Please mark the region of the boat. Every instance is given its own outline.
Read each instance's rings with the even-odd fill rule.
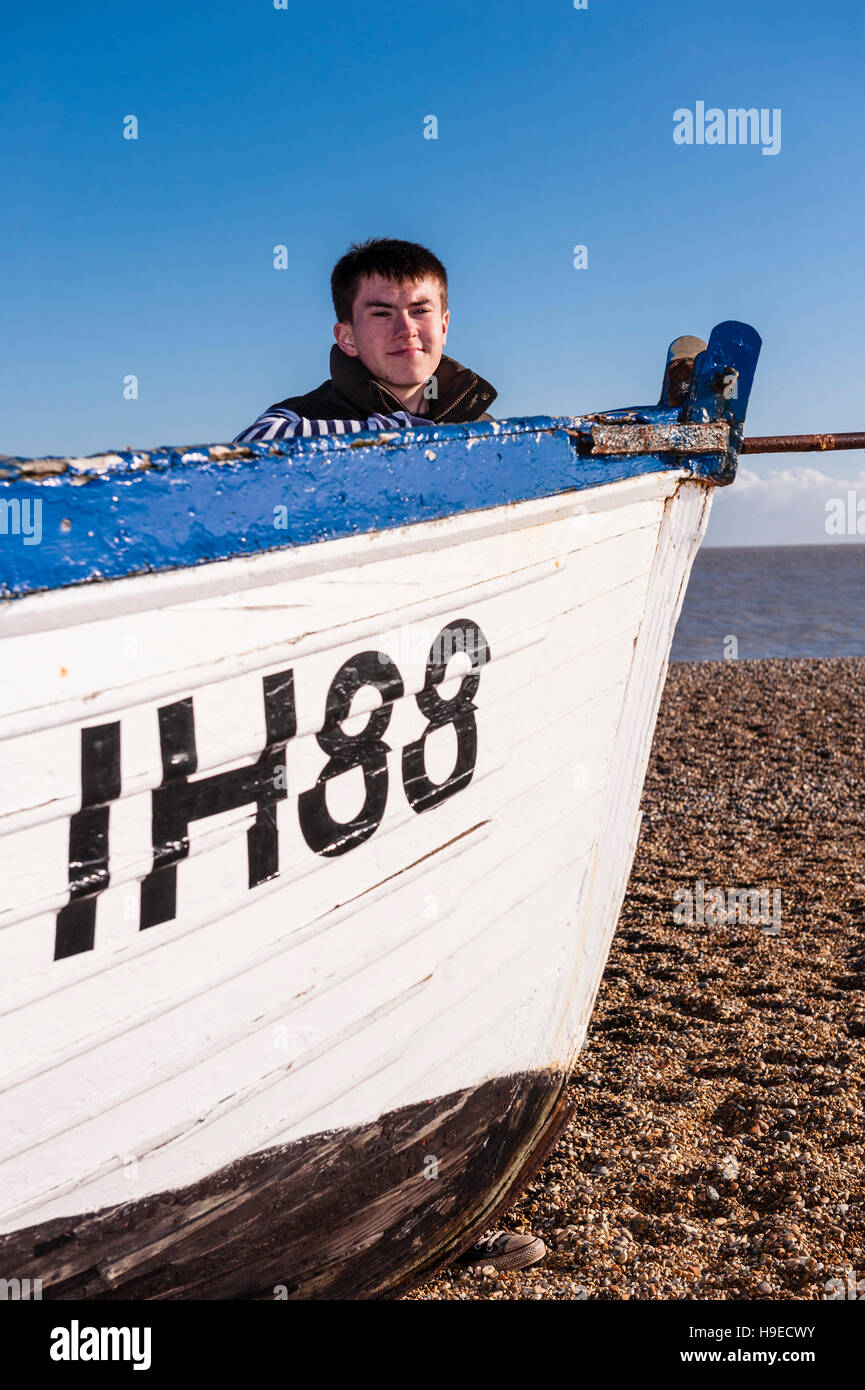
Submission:
[[[0,1276],[54,1299],[368,1299],[398,1296],[447,1265],[497,1219],[537,1170],[570,1113],[568,1079],[586,1033],[637,844],[641,792],[676,620],[716,487],[733,481],[760,338],[748,325],[726,321],[708,339],[678,338],[669,350],[659,405],[570,417],[534,417],[407,430],[1,463],[0,770]]]

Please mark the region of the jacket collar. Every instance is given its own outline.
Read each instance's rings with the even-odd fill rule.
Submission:
[[[430,420],[443,423],[474,421],[488,411],[497,394],[491,384],[452,358],[443,355],[435,375],[438,391],[438,396],[430,401]],[[347,356],[335,343],[330,352],[331,377],[335,386],[359,412],[361,418],[366,414],[383,411],[388,414],[405,408],[397,398],[375,379],[359,358]]]

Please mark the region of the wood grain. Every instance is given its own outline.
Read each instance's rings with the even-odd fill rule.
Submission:
[[[567,1116],[568,1104],[561,1072],[503,1077],[445,1097],[408,1106],[356,1129],[317,1135],[232,1163],[207,1179],[178,1190],[80,1217],[56,1219],[0,1238],[0,1269],[3,1277],[41,1278],[44,1299],[272,1299],[370,1299],[401,1293],[443,1266],[480,1234],[535,1172]],[[427,1177],[430,1159],[437,1160],[437,1176]]]

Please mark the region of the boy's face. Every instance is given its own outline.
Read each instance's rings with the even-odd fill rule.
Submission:
[[[430,278],[415,283],[391,281],[377,275],[362,277],[356,293],[350,323],[336,323],[334,333],[339,346],[348,356],[357,356],[374,376],[386,385],[408,388],[419,386],[435,373],[440,363],[447,332],[449,312],[442,313],[440,288],[437,280]]]

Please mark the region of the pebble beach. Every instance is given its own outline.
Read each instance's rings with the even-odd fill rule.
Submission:
[[[865,1296],[865,1134],[862,1085],[865,1054],[865,658],[678,663],[669,670],[643,796],[643,824],[629,886],[586,1042],[571,1082],[575,1113],[541,1172],[497,1226],[541,1234],[550,1251],[543,1263],[517,1273],[451,1269],[405,1297],[409,1300],[819,1300]],[[700,889],[767,890],[781,910],[771,919],[718,922],[696,909]],[[690,920],[681,920],[689,894],[695,904]]]

